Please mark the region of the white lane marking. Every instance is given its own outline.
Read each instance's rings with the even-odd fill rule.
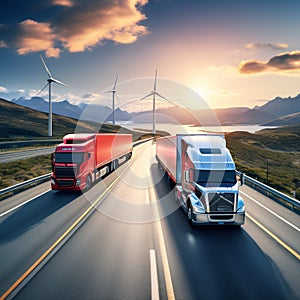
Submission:
[[[160,251],[162,259],[164,275],[166,287],[167,297],[168,300],[175,300],[175,295],[172,280],[171,274],[166,247],[162,228],[161,221],[159,218],[157,222],[156,220],[156,225],[158,236]],[[150,194],[150,201],[157,204],[156,202],[156,198],[154,190],[151,186],[149,189]],[[159,216],[158,206],[156,204],[153,208],[155,212],[155,216]]]
[[[23,202],[16,206],[0,214],[0,218],[11,212],[15,210],[32,201],[42,196],[52,190],[50,189],[48,189],[48,190],[28,200],[24,202]]]
[[[251,200],[269,212],[285,223],[293,228],[299,232],[300,232],[300,228],[299,228],[295,225],[285,219],[264,205],[260,203],[256,200],[244,192],[240,191],[243,194]]]
[[[294,249],[289,246],[273,233],[264,226],[254,218],[250,215],[247,213],[246,212],[246,216],[259,227],[271,237],[278,243],[293,255],[299,260],[300,260],[300,254],[295,251]]]
[[[50,259],[57,252],[61,249],[61,248],[69,239],[74,234],[96,209],[98,204],[106,199],[106,197],[115,185],[120,179],[120,177],[116,177],[114,180],[95,201],[94,203],[90,205],[86,211],[56,240],[40,257],[22,276],[17,279],[14,283],[2,296],[0,294],[0,300],[8,299],[12,299],[31,279]],[[127,168],[119,175],[121,175],[129,168]]]
[[[150,258],[151,276],[151,300],[159,300],[159,290],[158,281],[157,268],[155,250],[151,249],[150,249]]]

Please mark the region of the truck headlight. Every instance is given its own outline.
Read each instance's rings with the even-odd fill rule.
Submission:
[[[56,183],[54,179],[52,177],[51,179],[51,183],[52,185],[56,185]]]
[[[245,205],[243,205],[237,209],[237,213],[245,213]]]
[[[199,213],[197,214],[201,213],[205,213],[205,209],[203,207],[196,205],[193,206],[193,212],[195,213]]]
[[[240,197],[238,197],[237,209],[237,213],[245,213],[245,205],[244,200]]]
[[[77,179],[76,182],[76,186],[79,186],[81,184],[81,180],[79,179]]]

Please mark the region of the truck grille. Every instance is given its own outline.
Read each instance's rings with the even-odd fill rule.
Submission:
[[[65,180],[58,179],[57,181],[57,185],[61,187],[72,187],[74,183],[74,180],[73,179],[69,179]]]
[[[227,212],[233,212],[234,208],[234,204],[235,194],[233,193],[210,193],[209,195],[208,193],[208,198],[209,202],[210,212],[220,212],[218,213]]]
[[[55,167],[55,171],[56,177],[61,178],[75,177],[76,171],[76,166],[75,168],[73,167]]]

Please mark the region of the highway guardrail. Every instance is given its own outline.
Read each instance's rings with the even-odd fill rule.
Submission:
[[[16,194],[14,193],[20,192],[20,191],[31,187],[45,181],[49,180],[50,178],[51,173],[47,173],[49,174],[42,175],[17,184],[0,190],[0,202],[6,194],[6,199],[8,195],[9,196]],[[148,139],[143,139],[135,142],[133,143],[133,147],[153,139],[154,138],[146,138]]]
[[[292,208],[293,210],[297,210],[300,211],[300,201],[285,194],[253,178],[246,175],[244,175],[244,182],[251,187],[259,191],[275,200],[282,202],[286,204]],[[242,172],[236,171],[237,175],[240,176]]]
[[[12,195],[21,190],[27,189],[27,188],[42,182],[50,179],[50,177],[51,173],[47,173],[49,174],[42,175],[17,184],[0,190],[0,199],[5,195],[9,194]]]

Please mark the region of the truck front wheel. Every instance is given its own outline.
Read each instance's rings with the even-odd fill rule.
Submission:
[[[192,221],[192,208],[189,204],[187,214],[188,225],[189,224],[193,229],[194,225]]]
[[[91,188],[92,182],[91,175],[89,175],[86,177],[86,181],[85,190],[89,190]]]

